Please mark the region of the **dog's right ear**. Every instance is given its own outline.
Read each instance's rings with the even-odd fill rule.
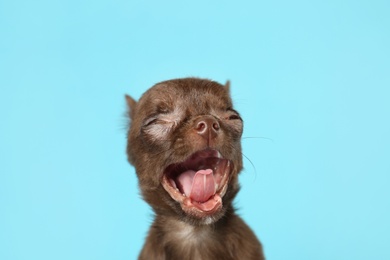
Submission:
[[[225,84],[225,87],[229,95],[230,95],[230,80],[227,80]]]
[[[129,95],[125,95],[126,102],[128,107],[128,113],[130,117],[130,119],[133,119],[134,115],[135,108],[137,104],[137,102],[131,97]]]

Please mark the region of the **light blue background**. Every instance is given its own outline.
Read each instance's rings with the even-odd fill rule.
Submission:
[[[390,176],[390,2],[385,0],[347,1],[152,1],[0,0],[0,259],[73,259],[136,259],[152,219],[150,208],[140,199],[133,168],[127,163],[125,154],[126,128],[124,93],[137,98],[154,83],[167,79],[189,76],[212,78],[223,83],[229,78],[232,83],[232,96],[245,121],[243,145],[246,169],[241,176],[242,190],[235,201],[240,213],[263,242],[266,255],[270,260],[365,259],[390,259]]]

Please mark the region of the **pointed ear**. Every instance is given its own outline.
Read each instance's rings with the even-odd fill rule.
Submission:
[[[225,84],[225,87],[228,93],[230,94],[230,80],[227,80]]]
[[[137,104],[137,103],[133,98],[128,95],[125,95],[126,102],[128,107],[128,113],[131,119],[133,119],[135,108]]]

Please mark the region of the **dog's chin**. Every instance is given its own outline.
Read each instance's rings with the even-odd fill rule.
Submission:
[[[224,209],[222,199],[226,193],[230,177],[232,173],[233,165],[232,161],[223,158],[219,151],[212,149],[206,149],[194,153],[188,157],[185,161],[169,165],[164,171],[162,177],[161,184],[172,199],[180,204],[182,210],[189,218],[193,219],[202,224],[210,224],[214,222],[223,215]]]

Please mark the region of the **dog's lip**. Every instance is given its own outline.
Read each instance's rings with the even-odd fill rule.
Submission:
[[[170,165],[164,170],[161,183],[164,188],[172,198],[174,200],[180,203],[183,210],[187,213],[198,217],[202,217],[214,214],[222,208],[222,197],[226,194],[230,174],[232,170],[232,162],[229,160],[224,158],[218,150],[212,149],[204,149],[196,152],[190,155],[187,159],[182,162],[174,163]],[[175,178],[181,172],[186,169],[200,170],[204,168],[213,168],[214,176],[217,185],[215,194],[210,197],[206,202],[200,202],[194,201],[180,191],[175,182]]]

